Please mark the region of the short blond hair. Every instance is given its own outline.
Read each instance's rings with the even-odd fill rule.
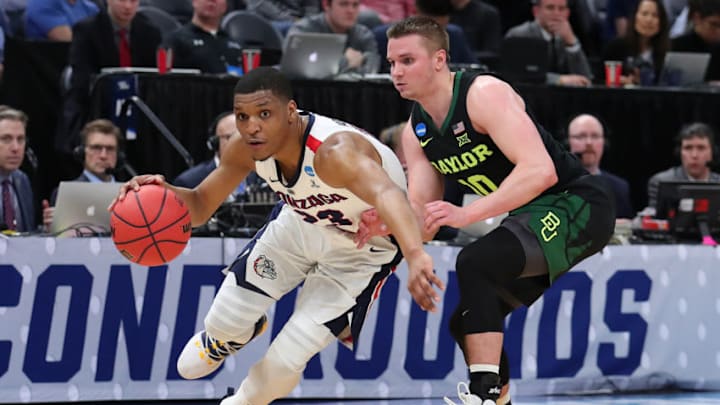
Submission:
[[[428,44],[428,49],[432,52],[442,49],[449,55],[449,38],[446,29],[431,18],[423,16],[411,16],[392,25],[386,32],[388,39],[402,37],[415,34],[424,38]]]

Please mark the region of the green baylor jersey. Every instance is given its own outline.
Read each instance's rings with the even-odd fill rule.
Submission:
[[[441,127],[437,128],[430,117],[418,103],[413,106],[411,117],[412,128],[425,154],[435,169],[440,173],[467,187],[480,195],[486,195],[496,190],[501,182],[508,176],[514,166],[493,141],[489,135],[475,131],[468,115],[466,104],[467,93],[473,81],[483,73],[471,72],[457,72],[454,79],[453,96],[447,116]],[[558,182],[542,194],[562,192],[569,182],[587,173],[579,161],[571,154],[542,127],[534,119],[528,111],[555,166]]]

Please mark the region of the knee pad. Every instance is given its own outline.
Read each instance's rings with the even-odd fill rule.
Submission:
[[[464,248],[458,256],[456,265],[460,294],[460,306],[463,310],[463,314],[460,318],[463,334],[503,331],[503,320],[507,310],[507,305],[498,293],[499,288],[517,278],[522,272],[525,262],[525,254],[519,239],[508,229],[500,227],[484,237]]]
[[[234,274],[229,273],[214,299],[210,309],[204,320],[205,329],[207,333],[215,339],[240,343],[246,343],[253,335],[256,323],[265,313],[268,307],[275,302],[272,298],[256,293],[236,284]]]
[[[489,281],[497,285],[504,285],[520,276],[526,261],[524,249],[519,239],[508,229],[504,227],[499,227],[483,237],[463,248],[457,257],[456,264],[457,275],[461,286],[468,285],[473,286],[481,282]]]

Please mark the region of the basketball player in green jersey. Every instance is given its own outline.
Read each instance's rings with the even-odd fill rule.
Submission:
[[[599,180],[585,171],[578,160],[529,116],[523,100],[509,84],[494,76],[469,72],[451,72],[448,66],[448,38],[445,30],[431,19],[411,16],[389,28],[387,56],[394,85],[402,97],[416,102],[401,138],[408,170],[409,196],[414,209],[424,225],[424,239],[429,240],[442,224],[458,228],[508,212],[508,216],[499,227],[460,250],[456,265],[461,300],[451,321],[450,329],[462,350],[469,368],[470,384],[460,383],[457,392],[463,404],[491,405],[509,403],[508,387],[509,377],[508,363],[502,349],[504,317],[518,306],[531,304],[559,277],[580,261],[604,248],[614,230],[614,201]],[[442,201],[444,176],[464,185],[483,197],[464,208]],[[368,235],[386,233],[377,216],[370,210],[365,215],[365,224],[355,239],[360,245]]]

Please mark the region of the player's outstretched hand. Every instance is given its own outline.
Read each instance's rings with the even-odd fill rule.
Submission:
[[[368,240],[375,236],[385,236],[390,233],[388,228],[382,221],[374,207],[365,211],[361,215],[361,221],[358,230],[353,239],[357,246],[357,248],[361,248],[366,244]]]
[[[442,291],[445,289],[445,285],[437,276],[434,271],[432,257],[423,250],[405,257],[408,263],[408,289],[416,303],[425,311],[435,312],[437,310],[436,303],[440,301],[440,297],[435,287]]]
[[[111,203],[108,208],[108,211],[111,211],[116,202],[124,200],[127,193],[131,190],[135,191],[139,191],[141,185],[146,185],[150,184],[165,185],[165,179],[163,175],[156,174],[154,175],[143,175],[135,176],[121,186],[119,190],[118,195]]]

